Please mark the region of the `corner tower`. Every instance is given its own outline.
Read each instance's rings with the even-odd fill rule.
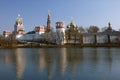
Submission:
[[[65,24],[64,22],[63,22],[56,22],[56,32],[63,32],[64,34],[65,30],[64,28]]]
[[[62,45],[65,43],[65,31],[64,26],[65,28],[65,23],[63,22],[56,22],[56,32],[57,36],[56,39],[56,43]]]

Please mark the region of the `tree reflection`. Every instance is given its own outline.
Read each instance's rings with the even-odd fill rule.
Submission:
[[[111,73],[112,62],[112,58],[111,54],[112,56],[111,51],[112,53],[111,49],[107,49],[106,54],[105,60],[108,65],[108,68]]]
[[[71,76],[72,77],[74,77],[76,73],[80,66],[79,65],[83,62],[84,58],[83,51],[82,49],[77,48],[75,49],[70,49],[72,50],[68,49],[67,56],[68,54],[67,58],[68,62],[70,65],[69,72],[70,70]],[[70,51],[69,52],[69,50],[70,50]],[[78,68],[78,66],[79,66],[79,67]]]

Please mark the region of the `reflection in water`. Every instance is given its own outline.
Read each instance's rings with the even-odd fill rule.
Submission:
[[[8,64],[10,63],[10,55],[6,54],[5,55],[5,63]]]
[[[106,63],[108,63],[108,67],[110,73],[111,72],[112,66],[112,60],[111,51],[112,50],[108,49],[106,54],[106,58],[105,59]]]
[[[39,53],[38,57],[39,55],[38,66],[39,69],[42,73],[44,71],[46,64],[45,58],[45,54],[43,49],[42,49],[38,51],[42,53]]]
[[[64,75],[65,72],[67,67],[67,57],[66,48],[61,48],[60,51],[60,57],[59,61],[60,61],[59,65],[60,65],[61,74]]]
[[[0,50],[0,66],[3,66],[1,67],[0,68],[0,72],[4,72],[4,73],[0,73],[0,79],[4,80],[1,77],[1,75],[12,76],[16,74],[16,76],[12,77],[10,77],[10,80],[16,80],[16,78],[22,80],[20,79],[27,80],[63,80],[61,79],[68,80],[81,80],[79,79],[86,80],[101,80],[105,79],[110,80],[114,79],[110,75],[114,76],[115,79],[116,75],[120,74],[120,72],[115,73],[116,71],[120,69],[119,67],[113,66],[115,65],[119,65],[120,67],[119,61],[120,63],[120,53],[119,55],[120,49],[118,48],[77,48],[51,48],[41,49],[37,48],[25,49],[20,48],[22,49],[17,48],[19,49],[6,49],[6,51]],[[5,72],[8,72],[6,71],[10,72],[9,71],[13,73],[13,74],[6,75]],[[2,68],[5,67],[8,66],[7,69],[8,70]],[[120,78],[118,75],[117,77],[120,79]],[[9,68],[9,67],[13,67],[14,68]]]
[[[53,72],[53,60],[52,56],[54,55],[50,54],[53,52],[49,53],[50,52],[46,53],[46,58],[45,56],[46,60],[47,65],[46,65],[48,73],[48,80],[52,80]]]
[[[85,58],[83,54],[83,50],[78,48],[74,48],[76,49],[68,49],[67,52],[68,55],[67,58],[69,66],[69,73],[71,73],[71,78],[72,76],[74,80],[74,76],[76,75],[76,73],[79,68],[80,67],[81,67],[81,65],[84,59]],[[78,66],[79,64],[80,66]]]
[[[15,56],[15,60],[16,64],[15,62],[16,68],[16,75],[17,79],[21,79],[23,75],[25,66],[25,56],[22,50],[23,49],[16,49],[14,54]]]

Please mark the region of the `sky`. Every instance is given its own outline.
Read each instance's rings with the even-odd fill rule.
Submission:
[[[65,25],[68,25],[72,20],[76,25],[81,26],[83,26],[83,28],[87,28],[91,25],[94,25],[100,27],[98,28],[102,28],[108,25],[108,22],[111,22],[112,26],[113,29],[118,30],[120,29],[120,0],[0,0],[0,35],[4,30],[8,30],[13,31],[15,22],[17,17],[18,17],[18,14],[20,14],[23,20],[23,22],[25,29],[26,32],[33,30],[35,26],[42,25],[46,25],[47,19],[48,11],[50,12],[51,16],[52,27],[55,28],[55,24],[57,21],[61,21],[65,22]]]

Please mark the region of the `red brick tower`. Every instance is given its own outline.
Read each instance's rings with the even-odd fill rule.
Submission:
[[[48,12],[47,25],[46,33],[47,32],[51,32],[52,30],[51,24],[50,13]]]

